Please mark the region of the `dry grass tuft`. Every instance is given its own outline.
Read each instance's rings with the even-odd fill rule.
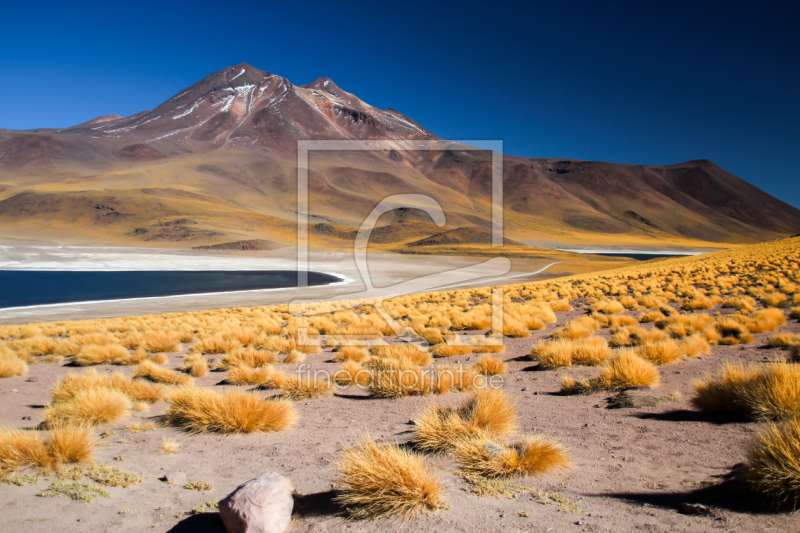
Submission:
[[[614,391],[639,386],[653,387],[659,384],[660,376],[656,367],[650,362],[639,356],[635,350],[622,350],[604,363],[600,375],[590,379],[578,381],[569,376],[563,376],[561,384],[562,392],[566,394],[584,394],[604,390]]]
[[[30,468],[49,469],[52,465],[54,459],[50,454],[39,432],[35,431],[25,431],[14,429],[0,429],[0,479],[5,478],[19,469]]]
[[[219,393],[207,388],[197,388],[193,386],[184,386],[173,393],[169,403],[167,415],[171,424],[196,433],[209,431],[223,433],[241,433],[283,431],[293,426],[297,423],[298,415],[291,401],[283,399],[273,399],[263,400],[254,394],[235,390]]]
[[[77,426],[55,427],[50,434],[47,443],[48,453],[59,463],[66,464],[87,461],[91,459],[95,442],[94,435],[90,428]]]
[[[786,349],[795,344],[800,344],[800,335],[795,334],[791,333],[779,333],[769,338],[768,343],[769,347]]]
[[[458,439],[471,436],[489,435],[500,439],[514,431],[516,424],[516,408],[507,394],[496,389],[478,391],[470,400],[456,408],[441,406],[432,406],[425,410],[416,420],[415,445],[425,451],[443,451],[452,447]]]
[[[146,350],[153,353],[158,352],[175,352],[180,350],[181,334],[177,332],[157,331],[148,331],[144,336],[144,340],[143,345]]]
[[[768,424],[763,432],[758,435],[751,444],[748,453],[746,479],[756,491],[779,506],[786,506],[796,510],[800,504],[800,420],[793,418],[779,425],[775,424]]]
[[[162,441],[160,449],[160,453],[165,455],[178,453],[180,447],[180,443],[176,440],[171,438],[165,437]]]
[[[571,462],[568,452],[559,442],[542,436],[532,436],[508,446],[503,446],[486,437],[461,438],[454,443],[453,452],[455,458],[461,465],[463,472],[488,478],[504,478],[516,476],[536,476],[543,475],[558,469],[571,467]]]
[[[790,318],[795,319],[800,319],[800,307],[795,307],[793,308],[792,308],[789,314]]]
[[[407,518],[416,513],[447,508],[444,497],[445,493],[445,486],[424,463],[422,457],[414,453],[402,449],[395,445],[378,445],[370,437],[366,437],[363,442],[344,451],[342,457],[336,464],[342,489],[337,501],[348,510],[351,517],[360,519],[367,518],[379,518],[395,515],[399,515]]]
[[[150,361],[143,361],[136,369],[133,376],[145,379],[157,383],[161,383],[171,385],[185,385],[191,382],[191,377],[160,366]]]
[[[258,350],[254,348],[249,348],[245,349],[240,347],[233,350],[225,356],[221,364],[221,368],[226,368],[242,366],[257,368],[277,363],[277,353],[272,351],[262,350]]]
[[[75,374],[71,373],[61,378],[51,392],[53,403],[71,399],[77,394],[88,389],[101,388],[118,391],[129,397],[132,401],[154,403],[163,399],[165,395],[164,388],[141,381],[134,381],[118,373],[111,376],[99,375],[94,369],[82,374]]]
[[[488,354],[481,357],[478,362],[473,365],[473,368],[477,373],[487,377],[502,374],[506,372],[508,365],[503,361],[499,359],[495,359]]]
[[[745,344],[753,342],[754,338],[746,326],[732,318],[725,318],[720,320],[716,323],[715,327],[721,338],[718,343],[724,345],[730,345]]]
[[[22,359],[12,352],[0,352],[0,378],[4,378],[18,376],[27,374],[28,370],[28,364]]]
[[[104,364],[109,364],[126,365],[135,364],[135,359],[132,359],[131,355],[125,347],[119,344],[88,344],[81,347],[79,352],[74,357],[74,363],[79,366],[90,366]]]
[[[292,374],[288,376],[281,388],[283,396],[294,401],[301,400],[315,399],[324,396],[329,396],[333,394],[333,385],[329,380],[315,377],[312,378],[310,374],[305,374],[302,376]]]
[[[337,352],[333,359],[333,362],[340,362],[353,361],[359,363],[366,361],[370,356],[368,350],[357,346],[344,346]]]
[[[644,359],[658,365],[664,365],[674,363],[684,358],[684,353],[680,344],[673,340],[666,340],[659,342],[648,342],[640,346],[636,349],[636,353]]]
[[[529,359],[539,362],[542,369],[551,369],[570,366],[574,364],[595,366],[604,362],[612,353],[606,341],[599,337],[590,337],[585,339],[573,340],[557,340],[547,343],[541,341],[532,347]]]
[[[122,392],[108,388],[90,388],[76,392],[70,399],[52,402],[45,408],[43,420],[46,427],[55,428],[67,425],[78,426],[88,425],[95,426],[115,421],[127,415],[132,407],[130,398]]]
[[[298,350],[291,350],[287,355],[284,361],[285,364],[296,364],[304,362],[306,359],[306,353]]]
[[[334,373],[333,380],[338,386],[348,386],[355,385],[368,386],[373,375],[359,363],[353,360],[346,360],[342,367]]]
[[[554,339],[564,339],[571,340],[591,337],[590,336],[601,326],[597,319],[588,316],[584,316],[565,324],[565,327],[557,331],[553,336]]]
[[[680,346],[683,353],[686,357],[694,358],[703,355],[707,355],[711,353],[711,347],[708,341],[701,335],[693,335],[683,340]]]
[[[209,371],[209,364],[201,354],[195,353],[184,356],[184,361],[181,370],[189,374],[194,377],[201,377],[206,375]]]
[[[800,415],[800,367],[789,363],[775,361],[766,365],[745,367],[739,364],[727,363],[718,377],[708,376],[694,382],[695,394],[691,401],[696,408],[708,412],[728,412],[743,415],[757,421],[783,419]]]

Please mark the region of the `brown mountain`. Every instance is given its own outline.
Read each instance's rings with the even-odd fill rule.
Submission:
[[[129,117],[104,116],[70,128],[21,131],[0,130],[0,236],[189,247],[221,245],[246,241],[292,244],[296,214],[296,146],[299,139],[388,139],[396,142],[396,149],[368,152],[312,152],[309,169],[310,222],[333,230],[310,232],[323,245],[333,246],[354,236],[356,228],[382,197],[401,193],[426,194],[438,200],[447,215],[447,226],[439,229],[421,210],[405,210],[381,219],[393,228],[374,235],[388,246],[411,243],[458,228],[472,228],[453,234],[480,245],[491,226],[491,154],[444,141],[433,151],[408,151],[403,141],[439,139],[398,111],[376,109],[324,77],[300,87],[284,78],[241,64],[216,72],[155,108]],[[705,160],[665,166],[633,165],[554,159],[504,157],[504,216],[507,237],[523,243],[677,245],[753,242],[800,232],[800,212]]]

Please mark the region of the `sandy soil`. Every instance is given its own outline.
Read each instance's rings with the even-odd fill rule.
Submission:
[[[48,485],[42,480],[35,486],[0,485],[0,500],[5,518],[2,531],[26,533],[57,530],[63,532],[134,531],[224,533],[216,513],[188,517],[182,513],[206,501],[224,497],[239,484],[271,469],[289,477],[302,495],[300,501],[309,512],[297,517],[290,532],[378,531],[443,532],[512,531],[662,532],[751,531],[798,531],[796,516],[767,512],[735,482],[725,480],[745,458],[745,448],[760,425],[737,419],[701,415],[690,407],[691,379],[715,370],[725,361],[760,362],[782,355],[778,350],[764,348],[769,333],[756,335],[756,343],[742,347],[714,347],[712,355],[660,368],[663,384],[656,392],[663,397],[680,390],[684,399],[645,409],[606,409],[602,403],[608,394],[574,397],[558,395],[560,377],[568,373],[578,376],[593,375],[597,369],[576,367],[559,371],[537,371],[531,362],[521,358],[538,338],[548,335],[558,326],[551,325],[525,339],[507,339],[505,389],[518,402],[520,431],[556,436],[570,449],[575,468],[541,479],[523,479],[522,484],[561,495],[575,502],[580,510],[572,512],[554,505],[543,505],[528,493],[512,499],[478,497],[454,474],[456,467],[447,457],[428,457],[449,488],[450,509],[402,523],[398,521],[356,522],[346,520],[330,498],[336,487],[332,465],[341,449],[367,431],[379,441],[409,442],[414,427],[408,422],[428,404],[462,401],[466,394],[391,400],[366,398],[360,389],[341,390],[333,397],[297,403],[302,425],[286,432],[245,436],[191,435],[169,427],[133,435],[123,429],[128,423],[151,420],[164,412],[165,403],[107,428],[117,432],[95,449],[98,461],[145,475],[145,481],[128,489],[111,489],[111,497],[85,504],[63,498],[39,498],[34,495]],[[29,375],[0,382],[0,426],[33,427],[41,420],[41,410],[57,377],[72,369],[50,364],[32,365]],[[168,471],[185,471],[189,479],[210,482],[214,488],[205,494],[166,484],[158,479]],[[709,504],[712,512],[707,516],[686,516],[677,511],[682,502]],[[337,369],[328,351],[308,356],[308,362],[314,369]],[[160,456],[158,452],[163,437],[176,438],[182,445],[177,455]],[[224,373],[212,372],[197,383],[224,390]],[[781,331],[800,332],[800,323],[791,320]],[[559,323],[575,317],[580,311],[558,313]],[[131,372],[129,368],[99,367],[100,372]],[[181,354],[170,354],[170,364],[177,367]],[[477,356],[450,359],[471,364]],[[122,454],[124,461],[112,460]]]
[[[377,253],[368,256],[369,275],[376,289],[365,294],[366,286],[356,266],[352,253],[311,253],[308,270],[333,274],[341,278],[344,282],[325,286],[290,289],[275,289],[48,305],[0,309],[0,323],[22,323],[43,321],[112,317],[288,303],[297,300],[353,299],[437,290],[527,282],[570,274],[553,261],[536,259],[488,260],[474,257],[440,257]],[[217,253],[117,247],[8,243],[0,245],[0,269],[65,270],[296,270],[297,261],[293,251],[281,250],[248,253]],[[461,279],[456,279],[452,271],[458,269],[470,269]]]

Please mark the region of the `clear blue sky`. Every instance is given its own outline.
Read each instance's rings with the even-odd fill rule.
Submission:
[[[67,127],[104,114],[128,115],[154,107],[214,71],[242,62],[286,77],[299,86],[323,75],[375,106],[400,110],[443,138],[504,140],[507,154],[657,164],[705,158],[800,208],[800,3],[787,1],[659,2],[570,1],[510,4],[495,2],[369,2],[360,6],[337,1],[143,2],[4,2],[0,21],[0,128]]]

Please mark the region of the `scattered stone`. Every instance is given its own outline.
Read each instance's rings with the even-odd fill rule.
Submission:
[[[29,416],[24,416],[23,415],[22,420],[25,420],[30,421],[31,419],[31,417]]]
[[[10,392],[14,393],[18,393],[19,392],[18,389],[11,389]]]
[[[528,389],[529,388],[525,387],[520,390],[523,392],[528,391]]]
[[[182,486],[187,483],[187,475],[182,472],[168,472],[163,478],[165,482],[169,484]]]
[[[38,382],[38,378],[36,377],[31,377],[26,380],[28,382]]]
[[[710,514],[710,510],[707,506],[700,504],[691,504],[685,502],[680,505],[679,512],[686,515],[706,515]]]
[[[649,388],[645,387],[628,389],[606,400],[606,408],[636,408],[655,407],[662,401],[660,397],[655,396]]]
[[[274,472],[268,472],[241,485],[219,503],[220,515],[228,533],[282,533],[287,530],[291,522],[294,486],[290,480]]]

